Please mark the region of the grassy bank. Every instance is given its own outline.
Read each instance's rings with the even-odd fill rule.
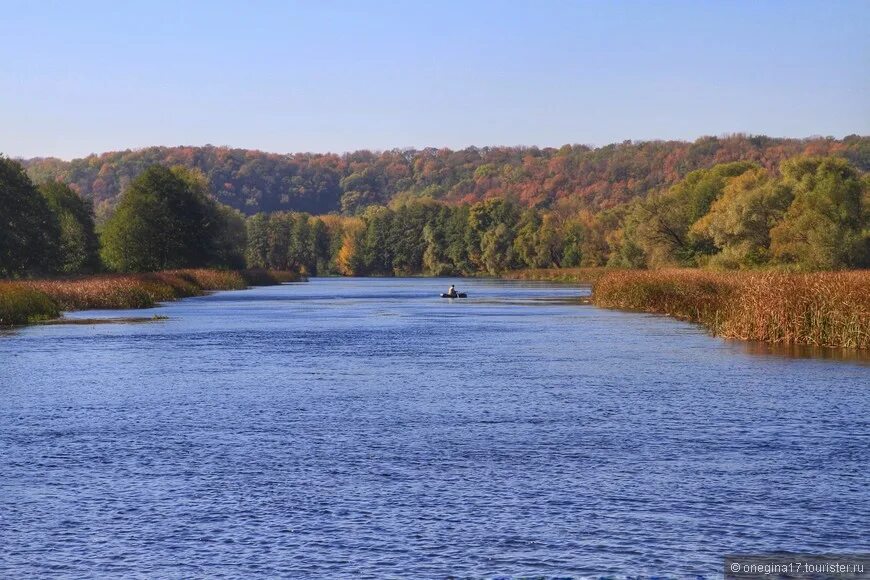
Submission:
[[[865,270],[800,274],[768,271],[752,272],[723,272],[693,269],[649,270],[611,270],[596,268],[592,269],[536,270],[510,272],[506,278],[584,283],[593,285],[593,303],[599,306],[664,314],[705,325],[713,334],[721,337],[781,344],[870,349],[870,271]]]
[[[299,280],[299,276],[292,272],[256,270],[242,271],[228,271],[201,269],[188,269],[139,274],[105,275],[66,279],[13,281],[0,281],[0,326],[20,325],[59,317],[60,311],[96,309],[122,309],[151,307],[160,302],[201,295],[209,291],[243,289],[252,286],[278,284],[282,282]]]

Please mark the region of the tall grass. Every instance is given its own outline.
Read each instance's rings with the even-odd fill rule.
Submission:
[[[626,271],[607,271],[593,286],[593,302],[600,306],[666,314],[703,324],[714,334],[722,337],[782,344],[797,344],[865,349],[870,348],[870,271],[819,272],[806,274],[775,272],[721,272],[682,269],[676,270]]]
[[[0,285],[0,327],[25,324],[58,317],[59,309],[56,303],[44,293],[34,290],[21,283],[2,281]]]
[[[202,269],[186,269],[151,273],[115,275],[104,275],[70,279],[15,281],[0,282],[0,326],[18,325],[57,317],[60,311],[98,309],[122,309],[151,307],[157,303],[186,297],[202,295],[209,291],[243,289],[250,286],[278,284],[282,282],[300,280],[299,274],[291,272],[267,271],[229,271]]]

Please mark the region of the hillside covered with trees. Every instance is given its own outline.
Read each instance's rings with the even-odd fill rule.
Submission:
[[[61,181],[94,203],[99,220],[109,214],[120,196],[140,173],[152,165],[183,166],[201,172],[214,199],[251,216],[260,212],[297,211],[315,214],[339,213],[357,215],[371,205],[385,205],[397,198],[425,198],[456,205],[470,204],[489,199],[510,199],[522,207],[551,208],[563,203],[594,212],[617,207],[634,199],[666,190],[691,172],[723,163],[746,161],[775,174],[783,160],[797,155],[842,157],[860,172],[870,171],[870,137],[789,139],[736,135],[726,137],[703,137],[693,142],[667,141],[627,142],[596,148],[570,144],[559,148],[513,147],[474,147],[456,151],[448,149],[396,150],[380,152],[358,151],[341,155],[302,153],[287,155],[221,147],[152,147],[139,150],[105,153],[67,162],[50,158],[22,161],[34,183]]]
[[[430,196],[398,195],[385,204],[371,204],[351,215],[279,211],[248,216],[216,200],[205,174],[183,165],[150,165],[130,182],[105,220],[95,220],[91,201],[58,180],[34,184],[19,162],[0,157],[0,275],[13,277],[105,271],[136,272],[202,267],[292,270],[315,274],[368,275],[439,275],[498,274],[509,269],[590,266],[640,268],[712,266],[734,270],[772,266],[803,270],[829,270],[870,266],[870,177],[843,156],[800,156],[788,157],[773,169],[749,160],[721,163],[691,172],[671,185],[614,205],[595,208],[572,196],[529,207],[509,194],[472,202],[445,203]]]

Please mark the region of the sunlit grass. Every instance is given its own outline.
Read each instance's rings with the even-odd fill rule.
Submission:
[[[0,326],[8,326],[25,324],[53,318],[59,316],[59,309],[56,303],[45,294],[25,285],[19,282],[5,282],[0,282]]]
[[[798,344],[866,349],[870,347],[870,270],[808,273],[758,272],[718,272],[703,270],[673,270],[625,271],[607,271],[594,285],[593,302],[600,306],[666,314],[702,324],[717,336],[782,344]]]
[[[0,326],[19,325],[58,317],[60,311],[99,309],[126,309],[151,307],[157,303],[186,297],[202,295],[209,291],[242,289],[256,285],[270,285],[299,279],[298,274],[291,272],[267,271],[232,271],[201,269],[187,269],[152,273],[104,275],[67,279],[8,281],[0,282]]]

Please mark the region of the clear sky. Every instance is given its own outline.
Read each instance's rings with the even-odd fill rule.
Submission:
[[[770,1],[477,1],[396,2],[319,0],[304,1],[72,1],[0,0],[0,152],[11,156],[79,157],[94,152],[158,145],[225,145],[279,152],[352,150],[431,146],[603,144],[631,139],[686,139],[737,132],[783,136],[870,134],[870,0]]]

